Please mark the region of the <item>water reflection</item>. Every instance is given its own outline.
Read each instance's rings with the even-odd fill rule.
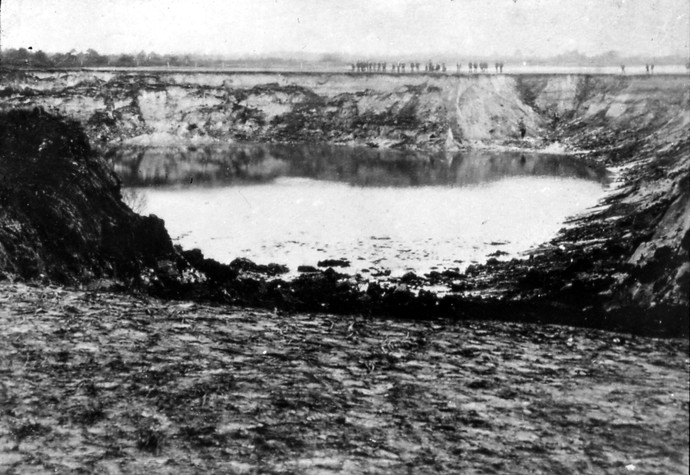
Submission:
[[[125,183],[143,195],[143,214],[153,213],[164,219],[171,236],[185,248],[200,248],[206,256],[226,263],[243,256],[262,264],[279,261],[294,271],[301,265],[315,265],[323,259],[345,258],[353,264],[347,271],[372,275],[389,272],[398,276],[410,270],[419,273],[448,269],[461,269],[473,262],[480,262],[500,250],[503,258],[512,258],[554,236],[566,218],[595,205],[603,193],[606,171],[590,167],[574,157],[481,151],[445,155],[320,145],[235,145],[189,149],[127,148],[113,151],[109,158]]]
[[[343,182],[362,187],[403,187],[437,185],[464,186],[495,181],[508,177],[531,176],[551,176],[587,179],[605,183],[608,179],[606,169],[591,166],[576,158],[568,156],[513,152],[469,151],[454,153],[424,154],[417,152],[325,145],[249,144],[231,144],[233,145],[196,147],[184,149],[127,147],[114,149],[106,155],[126,186],[137,187],[176,185],[226,186],[230,184],[259,183],[271,182],[279,177],[298,177]]]

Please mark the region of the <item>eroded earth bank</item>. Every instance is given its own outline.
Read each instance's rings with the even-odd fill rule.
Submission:
[[[576,219],[556,238],[535,251],[529,260],[490,261],[485,265],[473,266],[461,275],[456,272],[407,277],[406,281],[382,288],[372,284],[365,296],[335,272],[307,275],[291,284],[276,280],[269,282],[254,274],[268,270],[239,261],[231,268],[220,268],[195,252],[162,259],[148,258],[147,267],[181,285],[175,288],[169,281],[159,290],[170,295],[205,297],[228,302],[289,309],[371,313],[427,312],[448,316],[466,315],[500,317],[511,304],[511,317],[558,319],[568,323],[687,334],[690,235],[688,133],[690,121],[688,80],[685,76],[636,77],[569,75],[501,76],[487,75],[465,76],[310,74],[213,74],[98,72],[12,73],[4,77],[2,109],[37,108],[79,121],[94,149],[104,151],[118,145],[194,147],[204,143],[243,141],[336,143],[451,153],[459,148],[478,147],[576,151],[583,161],[612,167],[618,174],[618,188],[599,209]],[[17,253],[4,266],[8,272],[32,278],[41,273],[82,278],[76,271],[38,259],[36,264],[19,263]],[[409,291],[429,282],[454,288],[445,300]],[[189,286],[188,263],[214,281],[212,286]],[[160,253],[170,253],[170,243],[161,238]],[[81,262],[75,269],[88,274]],[[95,278],[113,274],[97,271]],[[520,127],[524,127],[526,138],[521,140]],[[559,309],[551,313],[541,306]]]
[[[690,226],[689,92],[687,77],[547,76],[405,76],[297,74],[206,74],[83,72],[3,73],[0,108],[0,246],[2,351],[0,461],[3,471],[166,472],[220,471],[293,473],[439,471],[578,473],[688,473],[688,313]],[[572,151],[585,163],[604,164],[616,172],[616,188],[597,209],[575,219],[557,236],[522,260],[490,260],[461,272],[440,272],[375,283],[327,269],[284,281],[280,264],[258,265],[240,258],[227,266],[173,245],[161,219],[136,215],[122,200],[121,184],[104,155],[114,147],[189,147],[237,141],[331,143],[449,154],[463,148]],[[420,288],[443,284],[450,290],[439,296]],[[226,304],[269,308],[271,312],[243,310]]]

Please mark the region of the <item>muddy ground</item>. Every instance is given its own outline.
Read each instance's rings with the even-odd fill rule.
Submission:
[[[0,473],[497,473],[571,474],[592,473],[688,473],[688,396],[690,363],[687,340],[649,338],[562,326],[496,323],[337,318],[323,314],[287,314],[159,300],[116,294],[2,283],[0,289]]]
[[[630,473],[688,473],[689,406],[688,287],[690,283],[689,154],[690,95],[683,78],[660,79],[581,77],[486,78],[415,85],[404,79],[368,79],[353,93],[351,77],[335,76],[312,87],[338,106],[335,119],[312,110],[314,94],[262,77],[206,77],[218,85],[193,86],[198,77],[118,77],[88,80],[69,74],[4,80],[2,109],[34,109],[0,115],[0,174],[13,179],[0,181],[0,426],[0,473]],[[491,259],[462,273],[416,276],[360,289],[360,283],[329,268],[286,282],[274,278],[279,268],[241,261],[233,267],[205,259],[199,251],[175,249],[159,219],[138,217],[122,203],[119,182],[88,142],[210,137],[237,138],[238,130],[258,139],[300,141],[306,132],[319,130],[324,117],[346,125],[335,142],[427,149],[470,147],[541,148],[552,145],[583,151],[582,160],[618,168],[621,187],[599,210],[573,220],[561,233],[524,260],[507,262]],[[426,283],[451,285],[451,293],[440,297],[419,289]],[[517,119],[523,119],[528,129],[525,141],[514,137]],[[275,116],[268,122],[255,121],[257,112]],[[243,309],[228,304],[266,307],[266,311]],[[107,293],[98,288],[129,289],[129,293]]]

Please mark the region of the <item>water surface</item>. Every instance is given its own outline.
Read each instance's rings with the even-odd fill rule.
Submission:
[[[199,247],[207,256],[226,263],[237,257],[246,257],[259,263],[282,262],[294,270],[300,265],[315,265],[323,259],[346,258],[353,262],[349,272],[378,273],[390,270],[395,276],[411,270],[418,273],[453,268],[461,269],[473,262],[483,262],[498,251],[499,259],[511,258],[554,237],[566,218],[595,205],[605,192],[607,171],[586,165],[574,157],[537,154],[478,152],[434,155],[350,147],[266,145],[246,144],[187,150],[133,148],[116,150],[110,157],[123,182],[141,193],[144,213],[153,213],[164,219],[172,237],[186,248]]]

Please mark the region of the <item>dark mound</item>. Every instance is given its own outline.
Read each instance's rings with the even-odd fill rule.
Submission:
[[[175,258],[176,253],[162,221],[154,216],[144,217],[138,215],[122,202],[119,180],[104,161],[92,152],[87,137],[78,123],[34,109],[12,111],[0,114],[0,256],[0,276],[12,275],[27,279],[45,278],[59,283],[75,283],[96,278],[128,279],[140,276],[146,268],[158,268],[161,261]]]

